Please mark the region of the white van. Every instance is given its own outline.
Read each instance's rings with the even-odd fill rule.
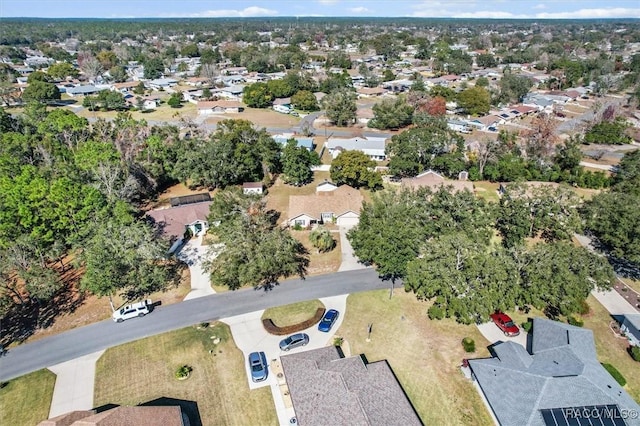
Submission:
[[[142,317],[151,312],[153,308],[153,303],[150,298],[145,300],[128,305],[126,305],[112,313],[112,318],[114,321],[119,323],[131,318],[138,317]]]
[[[284,105],[274,105],[273,107],[274,111],[285,114],[289,114],[291,111],[292,110],[288,107]]]

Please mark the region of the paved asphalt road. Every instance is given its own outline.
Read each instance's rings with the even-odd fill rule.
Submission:
[[[145,317],[132,319],[119,324],[108,320],[71,330],[66,332],[12,348],[4,356],[0,357],[0,381],[4,381],[75,358],[117,345],[203,322],[211,321],[272,307],[313,299],[376,289],[389,288],[390,284],[379,279],[376,272],[371,269],[357,270],[310,277],[305,280],[295,279],[286,281],[268,291],[250,289],[218,294],[185,301],[175,304],[157,307],[153,312]]]

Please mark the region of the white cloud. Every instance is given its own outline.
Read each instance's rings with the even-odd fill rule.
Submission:
[[[600,8],[596,9],[582,9],[572,12],[539,13],[534,17],[541,19],[580,19],[603,18],[640,18],[640,8],[611,8],[609,9]]]
[[[410,15],[413,17],[439,17],[489,19],[595,19],[618,18],[640,18],[640,8],[615,8],[607,9],[603,8],[593,9],[582,9],[574,11],[558,12],[541,12],[530,14],[514,13],[506,11],[494,10],[486,10],[462,12],[454,11],[444,8],[439,8],[440,3],[434,2],[426,8],[417,11]]]
[[[325,5],[330,5],[338,3],[338,0],[318,0],[318,3]]]
[[[355,7],[353,8],[347,9],[351,12],[356,13],[369,13],[373,11],[365,7]]]
[[[257,17],[278,15],[278,11],[270,9],[263,8],[256,6],[252,6],[241,10],[231,9],[226,9],[210,10],[194,13],[183,15],[181,16],[197,18],[198,17],[210,17],[214,18],[219,17]],[[178,15],[171,15],[172,17],[176,17]]]
[[[546,5],[544,4],[538,4],[534,6],[533,9],[540,10],[546,9]]]

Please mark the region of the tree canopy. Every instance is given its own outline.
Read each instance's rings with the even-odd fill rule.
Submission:
[[[375,189],[382,186],[382,179],[380,174],[374,170],[377,163],[361,151],[354,150],[341,152],[331,163],[330,174],[332,180],[339,184],[346,184],[355,188],[366,187],[371,189]]]
[[[288,231],[277,225],[276,212],[267,210],[265,201],[252,196],[244,196],[239,188],[230,188],[216,194],[212,203],[209,222],[219,225],[211,227],[209,232],[218,238],[219,244],[214,245],[209,249],[214,258],[205,264],[205,268],[211,273],[211,280],[216,285],[226,286],[233,290],[245,285],[267,289],[278,283],[279,279],[297,275],[304,278],[308,264],[307,252],[300,242],[293,238]]]
[[[322,98],[322,102],[327,116],[336,126],[347,126],[354,123],[356,119],[356,113],[357,109],[356,102],[356,94],[352,91],[348,89],[339,89]]]

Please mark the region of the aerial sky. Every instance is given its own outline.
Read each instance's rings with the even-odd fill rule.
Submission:
[[[186,0],[0,0],[0,21],[2,17],[95,18],[146,18],[195,17],[258,17],[281,16],[359,16],[392,17],[423,17],[545,19],[620,18],[640,18],[640,0],[394,0]]]

